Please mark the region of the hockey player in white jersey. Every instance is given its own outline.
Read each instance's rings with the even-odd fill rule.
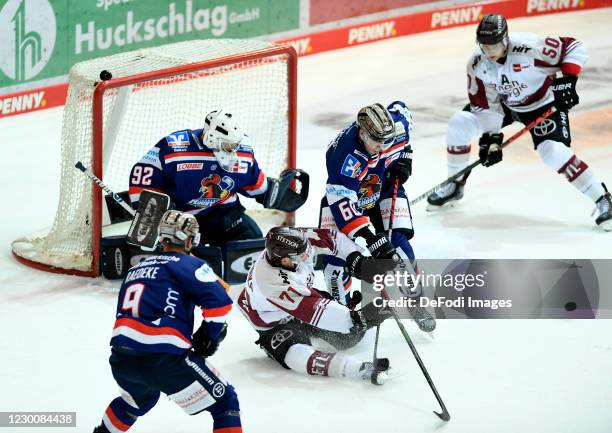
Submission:
[[[478,47],[467,63],[469,107],[453,115],[449,122],[447,134],[447,164],[449,177],[468,166],[471,148],[470,141],[479,136],[479,157],[484,166],[491,166],[502,160],[502,150],[503,134],[499,132],[502,127],[515,121],[527,124],[535,120],[553,106],[557,109],[554,114],[537,125],[530,131],[535,149],[547,166],[566,177],[573,186],[592,200],[596,205],[594,212],[596,224],[607,231],[612,230],[612,198],[606,187],[587,164],[576,156],[570,147],[571,139],[568,111],[579,102],[576,86],[578,77],[588,57],[582,42],[570,37],[542,36],[531,33],[508,33],[507,23],[503,15],[489,14],[482,19],[476,31]],[[438,189],[428,197],[428,210],[436,210],[462,198],[468,173],[453,182]]]
[[[316,255],[321,254],[338,256],[346,260],[350,275],[360,278],[364,261],[375,260],[361,254],[358,246],[343,234],[333,230],[277,227],[270,230],[266,237],[266,247],[251,268],[247,278],[247,282],[236,303],[246,318],[260,336],[256,342],[271,357],[285,368],[304,374],[368,380],[381,384],[387,376],[389,361],[381,358],[375,366],[370,362],[363,362],[344,354],[319,351],[311,345],[311,338],[321,338],[340,351],[353,346],[360,341],[366,330],[381,323],[389,315],[387,311],[376,307],[371,303],[357,311],[351,303],[346,306],[332,299],[329,293],[315,289],[313,261]]]

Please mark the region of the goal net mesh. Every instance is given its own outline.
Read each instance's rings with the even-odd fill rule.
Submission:
[[[103,180],[114,192],[127,191],[131,166],[162,138],[175,131],[202,128],[206,113],[221,108],[232,113],[250,137],[257,160],[266,175],[275,177],[288,166],[289,135],[288,126],[288,56],[283,53],[174,75],[161,79],[137,78],[132,85],[106,90],[103,99]],[[74,167],[77,160],[92,168],[94,149],[92,136],[93,92],[103,70],[111,71],[113,79],[138,75],[222,57],[249,53],[275,46],[267,41],[222,39],[189,41],[124,53],[74,64],[69,73],[69,90],[64,112],[61,143],[61,179],[59,204],[54,221],[48,232],[19,239],[13,242],[13,253],[29,260],[62,269],[91,270],[92,246],[92,181]],[[281,215],[272,211],[263,211],[260,204],[241,196],[242,203],[255,218],[282,219]]]

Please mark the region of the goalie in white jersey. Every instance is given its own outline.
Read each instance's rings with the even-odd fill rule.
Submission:
[[[390,366],[387,359],[379,359],[377,365],[367,362],[362,362],[348,355],[318,351],[311,344],[311,337],[323,339],[340,351],[356,345],[368,329],[381,323],[390,314],[370,303],[359,311],[354,309],[354,302],[350,302],[348,307],[337,301],[328,293],[314,288],[314,259],[317,254],[332,255],[345,259],[350,275],[360,278],[363,264],[372,258],[363,256],[356,244],[343,234],[333,230],[307,228],[275,227],[266,235],[266,247],[251,268],[247,278],[246,286],[239,296],[237,304],[241,311],[260,336],[257,342],[267,354],[285,368],[310,375],[333,376],[367,380],[382,383]]]
[[[469,164],[470,140],[479,136],[479,156],[482,163],[487,167],[501,161],[503,136],[500,132],[501,127],[516,121],[529,124],[555,105],[557,111],[530,131],[536,151],[547,166],[566,177],[573,186],[595,202],[595,223],[605,230],[612,231],[612,198],[606,187],[587,164],[576,156],[570,147],[571,141],[568,111],[580,101],[576,89],[577,79],[588,57],[582,42],[570,37],[540,36],[530,33],[508,33],[507,22],[503,16],[491,13],[483,18],[476,31],[478,47],[467,63],[469,105],[462,111],[455,113],[449,122],[447,136],[447,164],[449,177],[459,172]],[[435,210],[462,198],[467,174],[438,189],[428,197],[428,210]]]

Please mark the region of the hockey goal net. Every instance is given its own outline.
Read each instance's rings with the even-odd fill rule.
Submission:
[[[64,112],[61,143],[61,177],[59,205],[51,228],[45,232],[18,239],[12,245],[14,256],[27,265],[47,271],[92,276],[99,275],[100,239],[109,222],[101,189],[74,167],[77,161],[82,161],[115,192],[127,191],[131,167],[159,140],[173,131],[201,128],[207,113],[220,108],[231,112],[251,139],[257,160],[267,176],[277,176],[286,167],[295,167],[296,55],[292,47],[255,40],[217,40],[188,41],[109,56],[75,64],[69,74],[69,90]],[[257,202],[240,198],[250,214],[280,223],[285,217],[284,213],[263,210]],[[101,71],[110,71],[113,79],[102,81]]]

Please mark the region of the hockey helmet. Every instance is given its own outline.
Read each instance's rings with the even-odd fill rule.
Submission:
[[[508,27],[507,22],[504,16],[499,14],[488,14],[483,17],[478,26],[476,32],[476,39],[483,52],[487,55],[492,55],[498,52],[504,53],[508,46]]]
[[[375,141],[382,144],[383,149],[389,146],[392,142],[395,135],[395,128],[393,120],[387,109],[381,103],[376,103],[359,109],[357,117],[357,123],[360,128],[367,133],[370,138]]]
[[[293,264],[297,267],[301,264],[310,260],[311,247],[309,242],[303,231],[297,228],[283,226],[270,229],[266,237],[265,244],[265,252],[267,261],[273,266],[280,267],[282,258],[287,257],[292,260]]]
[[[207,147],[212,150],[221,167],[227,171],[236,171],[237,157],[237,150],[241,142],[245,136],[238,122],[233,118],[232,114],[221,110],[216,110],[211,112],[205,117],[204,142]]]
[[[200,238],[199,227],[197,220],[193,215],[175,210],[167,210],[162,217],[158,227],[158,238],[161,244],[171,244],[181,247],[185,247],[185,241],[189,238],[193,238],[192,246],[198,246]]]

